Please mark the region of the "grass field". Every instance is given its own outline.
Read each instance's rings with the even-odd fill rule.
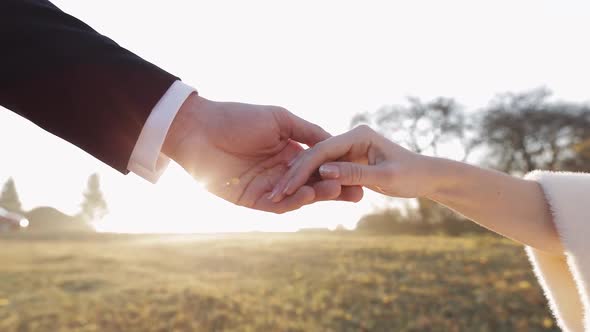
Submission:
[[[508,241],[490,237],[457,238],[435,237],[384,237],[349,234],[260,234],[201,236],[151,236],[112,235],[44,236],[4,235],[0,237],[0,331],[321,331],[543,331],[556,330],[541,292],[532,274],[522,248]]]

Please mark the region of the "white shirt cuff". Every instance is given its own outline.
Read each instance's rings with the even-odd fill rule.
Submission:
[[[169,129],[176,115],[180,108],[191,93],[197,91],[179,80],[174,82],[154,107],[143,127],[130,158],[127,169],[136,174],[153,183],[156,183],[170,162],[169,158],[161,152],[161,150]]]

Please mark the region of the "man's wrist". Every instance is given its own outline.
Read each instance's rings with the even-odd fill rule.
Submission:
[[[153,108],[145,122],[129,159],[127,169],[155,184],[168,165],[170,158],[161,151],[168,132],[173,121],[182,105],[195,89],[178,80],[173,83]]]
[[[194,119],[199,110],[199,106],[204,100],[196,92],[192,92],[189,96],[183,103],[175,117],[169,129],[162,147],[162,153],[176,161],[179,153],[178,149],[181,143],[191,132],[195,130],[195,123]]]

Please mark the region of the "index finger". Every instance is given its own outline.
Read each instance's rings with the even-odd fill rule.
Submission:
[[[320,166],[326,162],[335,160],[347,154],[356,140],[352,131],[341,135],[333,137],[319,143],[315,146],[307,150],[298,156],[293,162],[291,167],[277,184],[274,189],[271,195],[272,200],[278,202],[286,196],[290,195],[306,183],[309,178]]]

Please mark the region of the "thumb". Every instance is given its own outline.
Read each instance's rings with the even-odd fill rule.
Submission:
[[[386,169],[382,166],[372,166],[349,162],[332,162],[324,164],[320,167],[319,172],[323,179],[336,179],[340,181],[341,185],[349,186],[354,185],[371,186],[386,182]]]
[[[331,135],[319,126],[303,119],[286,110],[283,109],[274,113],[281,130],[281,134],[300,143],[303,143],[309,146],[313,146],[318,143],[331,137]]]

